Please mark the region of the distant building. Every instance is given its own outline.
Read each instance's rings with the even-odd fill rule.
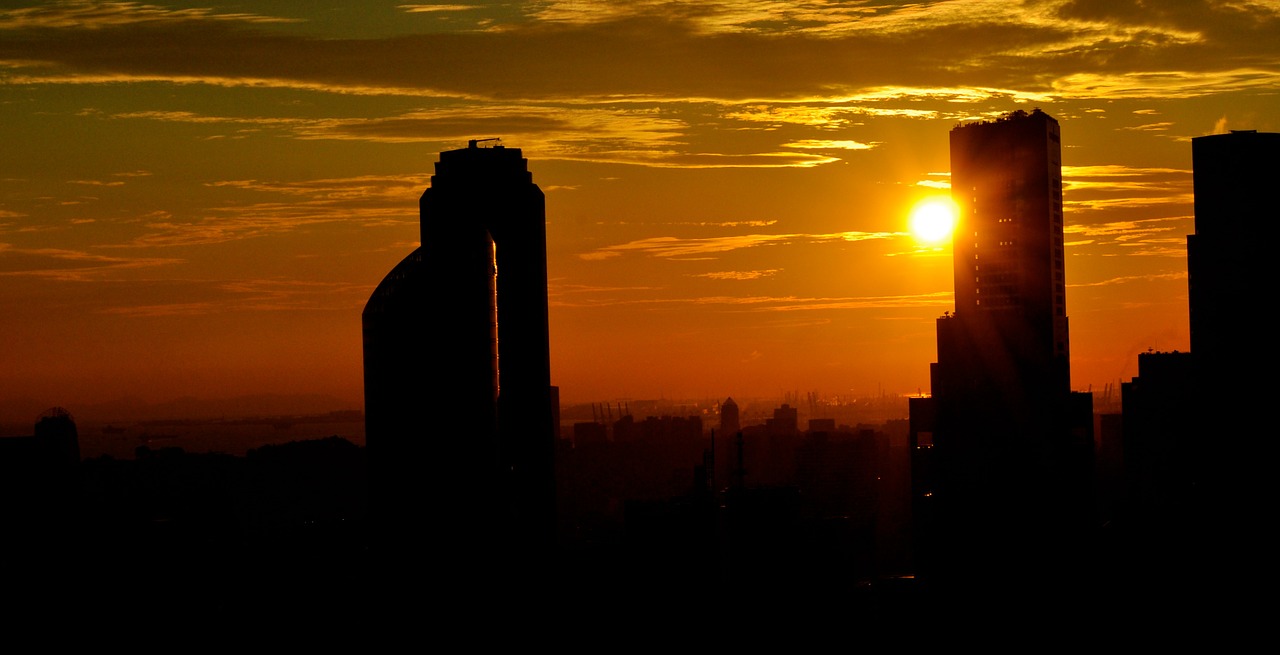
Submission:
[[[1184,523],[1208,472],[1201,468],[1208,463],[1200,429],[1200,397],[1192,354],[1184,352],[1151,352],[1138,355],[1138,375],[1122,384],[1121,461],[1123,477],[1119,508],[1121,518],[1128,523],[1147,527],[1157,523]]]
[[[1076,534],[1092,521],[1092,396],[1070,391],[1068,321],[1066,316],[1060,133],[1058,121],[1039,110],[1013,113],[996,120],[960,125],[950,133],[952,197],[960,209],[953,238],[955,309],[937,320],[937,362],[931,366],[932,397],[911,400],[914,455],[912,486],[916,492],[918,564],[924,575],[949,583],[1019,576],[1061,569],[1067,535]]]
[[[731,437],[737,433],[741,428],[740,419],[740,409],[736,402],[730,396],[720,405],[720,434],[725,437]]]
[[[832,418],[814,418],[808,420],[808,432],[812,433],[821,432],[826,432],[828,433],[836,431],[836,421]]]
[[[365,391],[366,439],[370,465],[373,514],[385,531],[380,542],[393,550],[428,535],[433,549],[452,553],[451,572],[460,575],[502,575],[500,567],[553,542],[555,523],[554,455],[558,428],[550,368],[544,195],[533,180],[520,150],[471,142],[467,148],[443,152],[420,202],[421,245],[391,270],[370,296],[362,315]],[[402,553],[408,560],[421,561],[418,554]]]
[[[766,420],[766,430],[771,435],[794,435],[798,433],[799,429],[798,409],[785,403],[779,407],[774,409],[772,418]]]
[[[606,444],[609,442],[608,433],[606,424],[594,421],[574,422],[573,429],[573,443],[575,448],[583,448]]]
[[[41,414],[36,421],[32,436],[0,437],[0,523],[8,532],[0,541],[0,556],[18,572],[53,557],[53,553],[69,548],[72,535],[69,531],[75,524],[80,506],[79,468],[81,459],[77,427],[71,413],[60,407],[54,407]]]

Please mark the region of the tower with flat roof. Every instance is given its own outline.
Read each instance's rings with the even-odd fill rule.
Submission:
[[[1258,320],[1258,303],[1265,302],[1262,282],[1275,275],[1270,259],[1277,234],[1280,230],[1280,209],[1272,186],[1280,176],[1280,133],[1239,130],[1192,138],[1194,202],[1194,234],[1187,236],[1191,352],[1209,368],[1208,375],[1222,374],[1224,382],[1237,376],[1227,374],[1250,352],[1257,353],[1270,339],[1269,321]]]
[[[1066,314],[1060,130],[1057,120],[1037,109],[1029,113],[1017,111],[995,120],[959,125],[950,132],[952,196],[959,209],[953,240],[955,309],[937,320],[937,362],[931,366],[932,397],[911,403],[917,519],[921,520],[916,538],[924,573],[936,576],[1010,577],[1054,568],[1069,533],[1087,524],[1091,504],[1092,396],[1070,391],[1068,323]]]
[[[1280,133],[1236,129],[1227,133],[1202,136],[1191,139],[1194,195],[1194,233],[1187,238],[1190,345],[1195,368],[1196,404],[1200,419],[1187,439],[1183,460],[1196,463],[1194,480],[1197,485],[1195,516],[1205,518],[1197,527],[1218,545],[1211,551],[1220,558],[1211,565],[1221,567],[1265,567],[1277,543],[1269,527],[1274,510],[1272,486],[1276,448],[1267,433],[1272,418],[1264,410],[1273,403],[1277,360],[1272,327],[1266,307],[1272,292],[1274,246],[1280,227],[1280,210],[1273,188],[1280,176]]]

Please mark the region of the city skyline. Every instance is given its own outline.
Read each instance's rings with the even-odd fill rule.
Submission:
[[[552,380],[565,404],[645,398],[752,398],[815,391],[834,396],[928,393],[937,317],[954,308],[950,249],[913,239],[906,224],[916,202],[948,193],[948,132],[957,124],[1039,107],[1062,123],[1067,309],[1071,317],[1071,389],[1097,391],[1135,376],[1140,352],[1188,350],[1186,236],[1192,233],[1191,138],[1233,130],[1278,131],[1275,93],[1280,84],[1280,14],[1274,3],[1210,4],[1194,12],[1059,1],[1020,6],[981,2],[855,5],[720,3],[694,14],[647,2],[622,10],[594,2],[502,6],[376,4],[360,15],[263,2],[250,14],[220,3],[116,4],[69,2],[0,10],[0,114],[12,155],[0,165],[0,313],[9,343],[0,394],[69,407],[134,395],[155,403],[179,396],[223,397],[251,393],[325,393],[358,403],[361,396],[360,309],[385,272],[417,245],[417,202],[439,153],[490,136],[523,152],[546,194]]]

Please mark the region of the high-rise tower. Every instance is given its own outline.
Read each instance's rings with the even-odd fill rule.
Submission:
[[[1198,465],[1194,469],[1200,512],[1212,520],[1214,538],[1234,546],[1214,551],[1225,555],[1216,565],[1266,567],[1276,542],[1269,529],[1276,448],[1263,427],[1271,420],[1264,410],[1274,401],[1274,382],[1277,360],[1272,342],[1274,331],[1261,304],[1268,302],[1275,271],[1273,248],[1280,225],[1280,214],[1272,187],[1280,174],[1280,133],[1237,130],[1231,132],[1193,138],[1194,232],[1187,240],[1190,344],[1196,372],[1197,405],[1201,420],[1184,442],[1196,446],[1183,456]]]
[[[937,362],[931,366],[932,397],[912,402],[913,484],[917,497],[919,565],[926,574],[997,576],[1026,566],[1046,564],[1061,551],[1044,547],[1044,539],[1059,540],[1064,531],[1086,521],[1090,499],[1092,431],[1091,395],[1071,393],[1065,290],[1060,134],[1058,122],[1038,109],[1030,113],[1018,111],[996,120],[957,126],[950,134],[952,197],[960,210],[953,238],[955,311],[937,319]]]
[[[1267,321],[1258,320],[1257,304],[1264,295],[1262,281],[1273,277],[1272,246],[1280,226],[1280,215],[1271,186],[1280,174],[1280,134],[1238,130],[1229,133],[1192,138],[1194,201],[1194,234],[1187,237],[1191,350],[1202,364],[1209,366],[1208,375],[1222,375],[1220,382],[1232,378],[1240,363],[1269,342],[1273,332]],[[1267,375],[1271,372],[1253,368],[1258,373]]]
[[[507,578],[524,557],[554,540],[554,427],[549,349],[545,203],[520,150],[470,142],[468,148],[442,152],[430,185],[420,199],[421,245],[389,272],[370,297],[363,313],[366,437],[370,467],[372,508],[379,542],[401,561],[412,560],[410,544],[427,535],[433,550],[448,556],[450,575]]]
[[[982,352],[972,364],[1003,394],[1050,391],[1059,393],[1069,390],[1068,331],[1065,304],[1065,259],[1063,228],[1060,131],[1057,121],[1037,109],[1030,114],[1015,113],[999,120],[958,126],[950,134],[952,196],[959,212],[953,239],[953,256],[956,322],[946,321],[954,337],[966,343],[955,344]],[[939,356],[965,355],[941,350]]]

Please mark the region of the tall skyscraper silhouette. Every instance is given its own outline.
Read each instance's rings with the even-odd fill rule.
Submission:
[[[937,362],[931,366],[932,396],[911,403],[916,503],[918,567],[923,575],[946,584],[1006,580],[1058,567],[1066,534],[1087,521],[1091,498],[1092,396],[1071,393],[1065,290],[1060,134],[1058,122],[1038,109],[1030,113],[1018,111],[996,120],[960,125],[950,132],[952,197],[959,209],[953,240],[955,309],[937,320]]]
[[[1272,187],[1280,173],[1280,133],[1261,133],[1250,130],[1192,138],[1194,201],[1194,234],[1187,237],[1191,350],[1206,369],[1207,377],[1225,382],[1240,375],[1238,363],[1254,358],[1273,336],[1268,322],[1257,320],[1257,304],[1263,291],[1261,282],[1274,276],[1272,245],[1280,228],[1280,214]],[[1254,368],[1255,373],[1270,375],[1269,371]]]
[[[1275,271],[1273,246],[1280,228],[1280,214],[1272,187],[1280,177],[1280,133],[1238,130],[1192,139],[1194,199],[1194,233],[1187,238],[1190,341],[1201,417],[1193,435],[1187,435],[1183,444],[1199,446],[1192,452],[1181,452],[1183,459],[1197,463],[1192,471],[1197,485],[1197,501],[1206,507],[1196,513],[1213,522],[1198,528],[1212,531],[1214,541],[1223,545],[1212,550],[1224,559],[1211,565],[1261,565],[1269,560],[1276,541],[1267,523],[1274,510],[1271,488],[1276,450],[1273,439],[1261,436],[1259,425],[1271,422],[1263,409],[1272,401],[1277,360],[1271,326],[1259,304],[1268,302]]]
[[[1255,611],[1255,588],[1266,585],[1276,545],[1270,518],[1274,513],[1271,488],[1276,448],[1259,426],[1271,423],[1264,409],[1273,397],[1271,379],[1277,369],[1268,321],[1260,320],[1259,301],[1270,291],[1272,246],[1280,219],[1271,187],[1280,175],[1280,134],[1238,130],[1191,139],[1194,195],[1194,233],[1187,237],[1188,299],[1191,352],[1148,352],[1138,356],[1138,375],[1122,386],[1122,486],[1117,521],[1132,550],[1144,553],[1141,570],[1129,572],[1159,595],[1237,619]]]
[[[720,422],[719,427],[721,435],[727,438],[731,438],[741,429],[740,420],[740,412],[738,404],[730,396],[720,405]]]
[[[554,426],[549,348],[545,202],[519,150],[472,140],[467,148],[443,152],[420,202],[421,245],[393,268],[373,292],[363,312],[366,440],[369,455],[375,541],[397,565],[442,567],[431,575],[463,585],[510,581],[531,569],[531,559],[546,553],[555,536]]]

